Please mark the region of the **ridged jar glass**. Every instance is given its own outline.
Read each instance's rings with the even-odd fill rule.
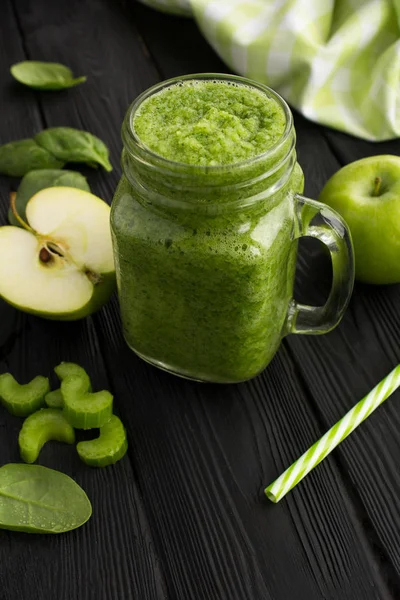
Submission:
[[[278,94],[265,86],[240,77],[212,74],[204,74],[178,78],[158,84],[140,96],[129,109],[122,128],[124,148],[122,156],[123,175],[116,191],[112,206],[111,221],[121,313],[125,339],[131,349],[148,362],[173,373],[196,380],[226,383],[244,381],[260,373],[274,356],[283,337],[290,333],[323,333],[333,328],[340,320],[352,292],[354,267],[351,241],[347,226],[337,214],[327,207],[300,195],[303,190],[303,174],[296,160],[295,133],[290,109]],[[237,85],[251,86],[273,98],[283,109],[286,120],[285,130],[276,144],[255,158],[231,165],[206,167],[178,163],[159,156],[146,147],[136,135],[133,125],[135,113],[145,99],[169,86],[189,79],[227,81]],[[315,237],[327,245],[332,256],[333,280],[331,293],[325,307],[300,306],[293,298],[298,238],[304,235]]]

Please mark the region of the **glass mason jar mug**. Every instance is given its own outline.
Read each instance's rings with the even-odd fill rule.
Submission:
[[[141,95],[128,110],[122,129],[124,148],[122,156],[123,173],[112,204],[111,225],[124,336],[130,348],[147,361],[165,370],[191,379],[216,382],[239,382],[253,377],[263,370],[275,354],[283,337],[291,333],[320,334],[331,330],[340,320],[351,295],[354,277],[354,264],[351,240],[347,226],[339,215],[326,206],[302,196],[303,174],[296,160],[294,127],[290,109],[279,95],[265,86],[240,77],[208,74],[183,77],[161,83]],[[264,153],[249,160],[225,166],[197,166],[174,162],[154,153],[140,141],[133,127],[133,119],[143,101],[166,87],[189,80],[215,80],[253,87],[274,99],[283,109],[286,121],[285,129],[279,140]],[[328,248],[332,258],[333,278],[331,291],[325,307],[314,307],[298,304],[293,297],[298,238],[302,236],[318,237]]]

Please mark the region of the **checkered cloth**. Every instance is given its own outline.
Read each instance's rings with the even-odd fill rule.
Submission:
[[[275,89],[308,118],[365,139],[377,141],[400,137],[400,0],[140,0],[146,4],[158,9],[179,14],[193,15],[207,40],[233,71],[265,83]]]

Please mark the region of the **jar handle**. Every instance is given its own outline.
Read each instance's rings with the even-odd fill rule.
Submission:
[[[331,255],[333,276],[332,287],[327,301],[324,306],[310,306],[301,304],[292,299],[289,305],[286,326],[286,334],[292,333],[299,334],[322,334],[330,331],[340,322],[351,296],[354,283],[354,256],[351,235],[347,225],[339,214],[325,205],[298,194],[294,194],[295,220],[295,239],[305,236],[316,238],[326,245]]]

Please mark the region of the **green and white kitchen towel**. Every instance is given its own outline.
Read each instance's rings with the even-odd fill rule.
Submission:
[[[283,95],[288,102],[310,119],[365,139],[379,141],[400,137],[400,0],[140,0],[146,4],[163,11],[194,16],[202,32],[212,46],[233,71],[265,83]]]

